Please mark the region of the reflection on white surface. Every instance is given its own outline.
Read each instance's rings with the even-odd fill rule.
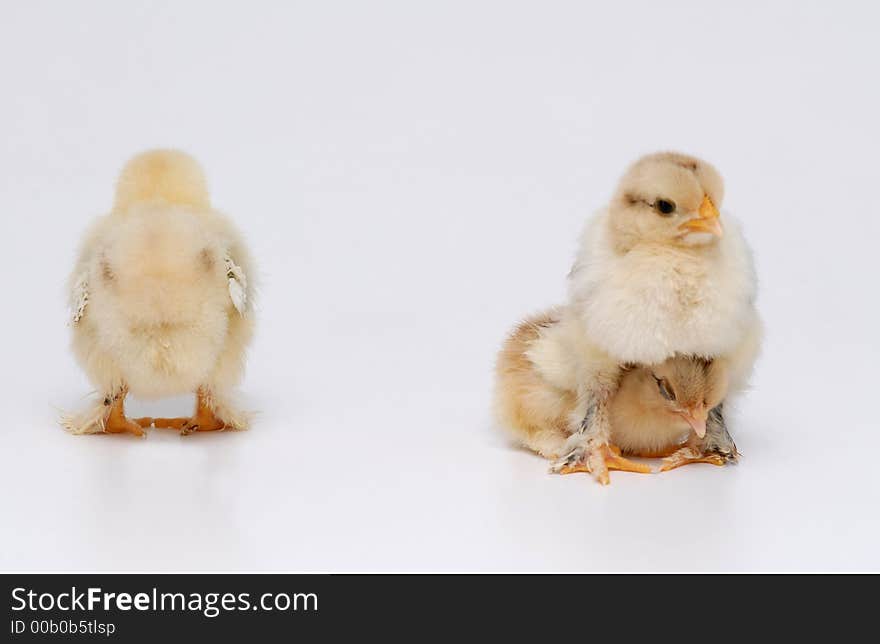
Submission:
[[[585,476],[550,476],[542,459],[510,447],[489,432],[485,406],[490,352],[477,341],[458,357],[435,345],[418,352],[394,352],[342,334],[344,327],[316,323],[308,329],[314,347],[334,341],[348,358],[331,359],[310,374],[305,368],[284,381],[284,359],[261,347],[254,358],[250,402],[263,411],[253,431],[181,437],[170,431],[153,429],[145,440],[124,436],[68,436],[54,425],[48,412],[6,436],[4,516],[2,567],[6,569],[193,570],[711,570],[877,568],[878,516],[868,510],[877,499],[877,486],[869,468],[825,470],[825,459],[847,459],[852,443],[828,444],[821,428],[832,421],[819,415],[794,424],[785,409],[798,409],[799,394],[780,388],[771,396],[762,387],[748,398],[733,424],[744,459],[738,467],[692,466],[654,477],[614,472],[610,488],[601,488]],[[433,323],[419,318],[381,320],[361,318],[360,333],[414,338]],[[398,368],[415,369],[425,359],[442,366],[432,380],[417,386],[399,375]],[[61,388],[79,379],[71,367],[50,380]],[[487,324],[475,318],[471,328],[491,347]],[[353,386],[342,391],[331,385],[338,369]],[[303,348],[302,362],[321,363],[315,350]],[[137,403],[135,414],[157,408]]]
[[[0,238],[4,241],[0,453],[0,570],[879,570],[880,488],[873,470],[879,327],[875,148],[880,97],[872,66],[877,57],[874,5],[801,7],[782,2],[724,9],[699,3],[625,8],[500,3],[352,5],[345,10],[270,2],[259,11],[210,4],[211,30],[203,30],[204,6],[152,3],[149,10],[98,2],[94,11],[54,4],[49,22],[34,3],[9,7],[0,26],[0,75],[14,91],[0,105],[5,144],[0,149]],[[668,146],[700,155],[718,166],[727,180],[725,207],[738,215],[755,249],[768,334],[752,391],[739,402],[730,425],[744,458],[738,467],[691,466],[657,477],[614,472],[607,490],[583,476],[551,477],[543,460],[507,446],[490,432],[489,408],[493,354],[518,317],[560,300],[580,225],[605,200],[624,165],[644,152]],[[154,429],[145,441],[123,436],[68,437],[55,423],[56,408],[75,409],[89,388],[67,351],[63,287],[77,240],[91,216],[107,208],[120,162],[141,148],[177,144],[204,162],[217,206],[231,213],[249,238],[261,269],[260,326],[243,390],[246,405],[261,412],[251,432],[187,436]],[[192,404],[183,399],[133,405],[134,412],[179,416]]]

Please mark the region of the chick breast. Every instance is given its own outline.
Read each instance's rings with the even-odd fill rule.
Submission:
[[[581,249],[570,277],[570,298],[575,309],[579,312],[586,332],[599,346],[620,362],[648,364],[661,362],[677,353],[710,356],[725,356],[736,351],[758,322],[754,305],[756,281],[750,252],[735,222],[727,217],[725,236],[711,252],[698,252],[654,245],[638,247],[621,256],[612,251],[608,236],[606,212],[589,224],[583,237]]]

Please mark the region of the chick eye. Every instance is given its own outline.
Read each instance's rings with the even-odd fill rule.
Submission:
[[[664,398],[670,401],[675,401],[676,399],[675,395],[671,388],[668,385],[665,380],[654,376],[659,391]]]
[[[676,207],[675,203],[669,200],[663,199],[658,199],[655,203],[655,207],[660,214],[665,215],[670,215],[675,211]]]

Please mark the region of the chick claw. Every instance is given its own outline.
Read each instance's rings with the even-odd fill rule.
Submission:
[[[199,425],[195,423],[190,422],[183,425],[180,430],[180,435],[185,436],[193,433],[199,430]]]
[[[653,472],[650,466],[634,462],[621,456],[621,451],[617,446],[604,444],[594,449],[583,446],[577,447],[553,464],[550,471],[561,474],[568,474],[582,472],[592,473],[599,483],[607,486],[610,482],[609,470],[625,471],[648,474]]]

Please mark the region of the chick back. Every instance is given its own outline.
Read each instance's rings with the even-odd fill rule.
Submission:
[[[112,363],[119,377],[135,395],[158,396],[192,391],[205,381],[217,362],[224,345],[232,309],[224,263],[226,243],[220,231],[211,226],[211,216],[188,208],[157,204],[142,206],[108,216],[96,237],[89,267],[89,304],[83,332],[89,336],[85,349],[92,359]]]
[[[549,458],[558,456],[569,434],[568,425],[570,416],[576,405],[576,395],[574,391],[557,387],[544,377],[529,357],[529,351],[545,331],[561,322],[556,312],[550,311],[526,319],[516,327],[506,340],[499,354],[496,365],[495,412],[499,423],[523,445]]]

